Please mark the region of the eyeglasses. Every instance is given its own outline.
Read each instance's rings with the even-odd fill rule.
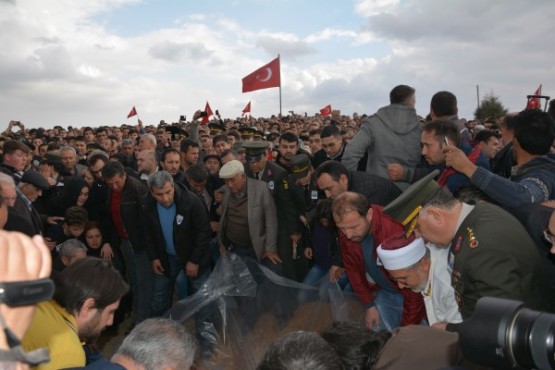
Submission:
[[[555,244],[555,235],[551,233],[552,232],[548,229],[545,229],[543,232],[544,239],[549,243],[551,244]]]

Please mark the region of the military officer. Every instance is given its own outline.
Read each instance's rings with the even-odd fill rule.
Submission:
[[[427,241],[433,243],[438,247],[449,248],[448,259],[448,266],[455,295],[463,320],[469,319],[479,298],[488,296],[522,301],[530,308],[543,311],[552,311],[555,300],[554,293],[550,288],[542,260],[531,238],[521,224],[508,212],[490,203],[482,202],[472,205],[461,202],[447,190],[439,186],[432,178],[438,174],[436,170],[424,178],[413,184],[400,196],[384,208],[384,212],[402,223],[407,229],[409,235],[414,229]],[[457,324],[444,322],[433,325],[452,331],[457,331]]]
[[[283,262],[283,269],[285,277],[301,282],[308,269],[308,264],[302,255],[300,250],[296,250],[301,239],[302,225],[297,215],[296,208],[291,195],[287,175],[287,171],[273,162],[268,160],[268,155],[269,143],[262,141],[252,141],[243,143],[246,153],[246,160],[247,164],[245,171],[247,177],[257,179],[266,183],[274,198],[277,210],[278,218],[278,253]]]

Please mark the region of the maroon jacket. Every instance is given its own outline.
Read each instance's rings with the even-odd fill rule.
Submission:
[[[367,279],[362,252],[361,244],[350,240],[340,231],[338,231],[339,242],[342,260],[349,280],[354,290],[362,304],[366,307],[372,304],[375,295],[380,288],[378,285],[369,283]],[[376,248],[386,239],[393,235],[404,231],[404,227],[394,219],[382,213],[383,207],[376,205],[372,205],[373,212],[372,227],[372,233],[374,237],[374,248],[373,252],[374,258],[377,258]],[[404,298],[404,306],[401,326],[412,324],[419,324],[425,316],[425,310],[422,295],[414,292],[409,289],[399,289],[397,285],[390,279],[389,281],[394,289],[400,292]],[[381,268],[386,276],[389,276],[382,266]]]

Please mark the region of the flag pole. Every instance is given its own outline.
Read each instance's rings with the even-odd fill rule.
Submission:
[[[280,71],[279,76],[280,76],[279,87],[279,111],[280,117],[282,114],[282,96],[281,91],[281,65],[280,54],[278,54],[278,58]]]

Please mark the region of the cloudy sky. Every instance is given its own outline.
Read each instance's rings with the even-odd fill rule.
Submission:
[[[417,113],[428,114],[430,96],[440,90],[450,90],[458,96],[460,116],[470,118],[477,105],[477,84],[481,97],[492,92],[512,111],[524,109],[526,96],[543,83],[543,94],[555,97],[555,51],[553,47],[555,0],[494,0],[193,0],[0,0],[0,129],[11,119],[21,120],[29,127],[61,125],[92,125],[133,123],[125,118],[133,105],[143,122],[176,121],[181,113],[189,117],[207,101],[225,117],[237,117],[250,100],[253,116],[268,116],[279,112],[279,90],[275,88],[242,94],[240,79],[281,54],[283,114],[289,111],[312,114],[328,104],[344,113],[371,113],[388,103],[388,93],[396,84],[409,84],[417,89]]]

